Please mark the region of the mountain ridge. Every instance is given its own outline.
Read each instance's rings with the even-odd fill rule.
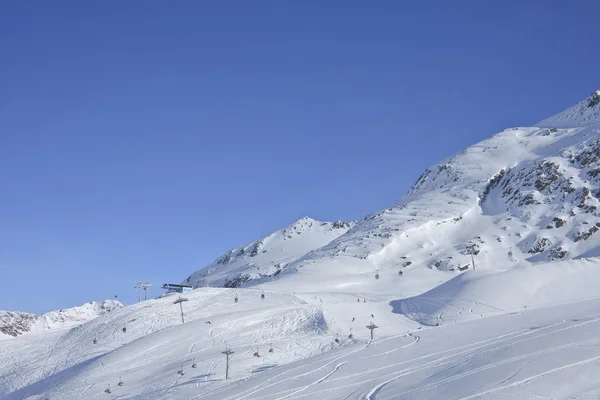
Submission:
[[[341,278],[345,271],[337,265],[346,265],[348,276],[380,273],[384,271],[409,278],[414,268],[425,267],[442,272],[441,281],[449,279],[455,274],[473,268],[473,261],[479,260],[480,266],[511,268],[517,264],[575,258],[598,253],[599,242],[594,234],[600,227],[599,201],[600,191],[600,90],[589,97],[531,127],[509,128],[450,156],[424,171],[407,193],[391,207],[368,215],[339,236],[282,266],[280,272],[235,283],[241,285],[269,284],[272,280],[287,279],[299,272],[315,274],[315,281],[331,266]],[[205,272],[208,278],[212,272],[207,268]]]
[[[345,222],[339,220],[335,222],[323,222],[307,217],[303,217],[290,225],[260,239],[232,249],[214,261],[206,267],[192,274],[182,283],[198,287],[207,285],[229,287],[238,287],[247,282],[257,281],[266,277],[277,276],[286,265],[303,257],[314,249],[322,246],[353,227],[355,222]]]
[[[26,333],[44,331],[64,328],[76,326],[98,317],[124,306],[116,300],[106,300],[101,302],[91,302],[75,307],[47,312],[40,315],[15,311],[8,311],[0,310],[0,337],[7,336],[17,337]]]

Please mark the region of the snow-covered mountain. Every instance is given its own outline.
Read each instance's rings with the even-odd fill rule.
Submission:
[[[300,257],[300,251],[279,264],[268,252],[265,259],[248,257],[246,253],[257,255],[261,252],[260,242],[232,251],[212,265],[187,279],[196,285],[202,283],[230,285],[219,266],[229,264],[237,255],[243,257],[239,264],[246,272],[233,284],[247,286],[277,280],[290,280],[290,287],[300,281],[320,283],[329,287],[339,278],[348,279],[366,274],[378,275],[387,279],[411,279],[414,270],[428,268],[451,273],[438,279],[445,280],[474,266],[509,269],[514,266],[538,262],[595,256],[600,254],[600,210],[600,92],[594,92],[591,96],[568,109],[531,127],[510,128],[443,160],[423,173],[408,193],[392,207],[367,216],[338,237],[329,236],[320,247],[315,240],[310,252]],[[294,247],[278,241],[278,251],[284,253]],[[293,278],[297,275],[311,275],[315,279]]]
[[[208,286],[238,287],[245,283],[249,284],[259,281],[263,278],[268,278],[276,276],[291,262],[299,260],[313,250],[325,245],[346,232],[353,226],[355,222],[323,222],[304,217],[289,226],[250,244],[232,249],[205,268],[192,274],[183,283],[197,287]]]
[[[600,92],[569,109],[531,127],[507,129],[427,169],[408,193],[392,207],[370,215],[356,223],[322,223],[306,218],[259,241],[234,249],[188,279],[197,289],[185,294],[185,302],[175,302],[172,297],[153,299],[115,310],[70,329],[30,329],[32,333],[0,341],[0,400],[91,399],[197,400],[368,399],[519,399],[542,398],[583,400],[600,397],[600,340],[597,333],[600,328],[600,257],[600,215],[597,208],[600,195]],[[18,316],[23,325],[28,325],[28,316]],[[204,285],[237,287],[213,288]]]
[[[20,312],[0,311],[0,337],[8,335],[14,337],[29,332],[37,332],[76,326],[110,312],[123,306],[120,302],[113,300],[106,300],[101,302],[90,302],[83,305],[67,309],[51,311],[38,316],[34,314]]]

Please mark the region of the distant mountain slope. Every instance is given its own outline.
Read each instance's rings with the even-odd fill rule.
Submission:
[[[275,266],[276,262],[252,284],[284,280],[301,291],[303,285],[313,291],[320,284],[322,290],[347,287],[346,282],[365,275],[379,276],[383,279],[410,279],[414,269],[426,267],[441,272],[437,282],[449,279],[456,273],[472,268],[472,255],[476,266],[506,269],[532,262],[568,259],[600,255],[600,214],[598,210],[600,193],[600,94],[595,91],[592,96],[533,127],[510,128],[445,159],[425,171],[406,195],[392,207],[367,216],[346,232],[315,248],[306,255]],[[204,281],[219,282],[219,269],[216,265],[204,271]],[[293,247],[281,241],[279,251],[284,253]],[[265,265],[256,261],[255,278]]]
[[[354,224],[353,222],[321,222],[310,218],[304,217],[286,228],[278,231],[262,239],[241,247],[234,248],[205,268],[193,273],[183,283],[199,287],[208,285],[213,286],[238,287],[245,283],[278,275],[290,262],[298,260],[314,249],[321,247],[348,231]]]
[[[87,303],[81,306],[45,313],[39,316],[28,313],[4,311],[0,310],[0,337],[5,335],[16,336],[29,332],[35,332],[61,328],[65,328],[79,325],[119,308],[124,307],[120,302],[113,300],[106,300],[102,302],[93,302]]]

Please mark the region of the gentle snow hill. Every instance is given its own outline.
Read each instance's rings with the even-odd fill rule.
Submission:
[[[275,267],[276,262],[256,263],[254,276],[234,282],[246,286],[256,285],[273,290],[294,288],[297,293],[313,291],[359,292],[375,290],[375,275],[388,279],[401,275],[402,280],[422,279],[423,275],[419,270],[427,268],[435,272],[430,280],[434,285],[472,268],[472,254],[477,267],[505,270],[536,263],[596,256],[600,253],[600,161],[600,97],[593,96],[533,127],[510,128],[443,160],[423,173],[409,192],[392,207],[367,216],[344,233],[300,257],[292,259]],[[225,282],[218,262],[194,274],[190,280],[219,286]],[[220,264],[225,266],[235,254],[231,252]],[[288,250],[287,243],[281,243],[282,253]],[[266,266],[270,269],[264,274],[257,272]],[[245,259],[242,264],[246,270],[249,264]],[[374,282],[363,280],[368,275]],[[247,246],[243,252],[253,249]]]
[[[117,309],[124,307],[120,302],[113,300],[106,300],[102,302],[90,302],[81,306],[49,312],[43,314],[39,316],[27,313],[4,311],[0,310],[0,339],[7,336],[17,336],[25,333],[68,328],[79,325]]]
[[[242,247],[234,248],[205,268],[192,274],[182,283],[197,287],[208,286],[239,287],[246,282],[250,283],[262,278],[277,276],[286,265],[301,258],[311,251],[325,245],[345,232],[355,224],[351,222],[323,222],[304,217],[286,228],[278,231],[262,239]]]
[[[368,332],[364,327],[370,319],[369,314],[379,313],[378,319],[385,324],[382,333],[405,332],[419,325],[401,316],[385,312],[389,298],[379,302],[374,299],[359,304],[354,297],[325,297],[326,303],[304,301],[290,294],[268,292],[261,298],[262,291],[250,289],[201,288],[185,294],[188,301],[182,304],[186,323],[182,325],[179,306],[173,303],[175,296],[146,301],[117,310],[67,331],[34,333],[0,343],[0,400],[107,398],[105,391],[110,383],[114,396],[109,398],[155,400],[164,399],[187,399],[220,387],[227,383],[223,379],[225,359],[221,352],[228,348],[234,349],[230,372],[232,381],[238,380],[337,348],[352,346],[356,343],[366,343]],[[348,314],[351,309],[358,319],[353,322]],[[354,338],[348,338],[351,327],[355,327]],[[122,380],[125,384],[120,388],[117,383]]]

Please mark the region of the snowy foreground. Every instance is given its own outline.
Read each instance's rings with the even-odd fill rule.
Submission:
[[[592,399],[600,397],[600,301],[594,297],[600,284],[600,261],[576,260],[506,271],[482,270],[459,275],[432,290],[410,298],[383,294],[394,292],[394,282],[375,281],[382,294],[376,296],[357,293],[266,293],[263,300],[259,289],[200,288],[186,295],[184,325],[173,297],[151,300],[113,311],[70,330],[33,333],[0,339],[0,400],[33,399],[469,399],[473,398],[516,399]],[[221,352],[230,347],[235,352],[230,358],[230,380],[225,381],[225,357]],[[366,324],[376,323],[375,339],[371,342]]]

